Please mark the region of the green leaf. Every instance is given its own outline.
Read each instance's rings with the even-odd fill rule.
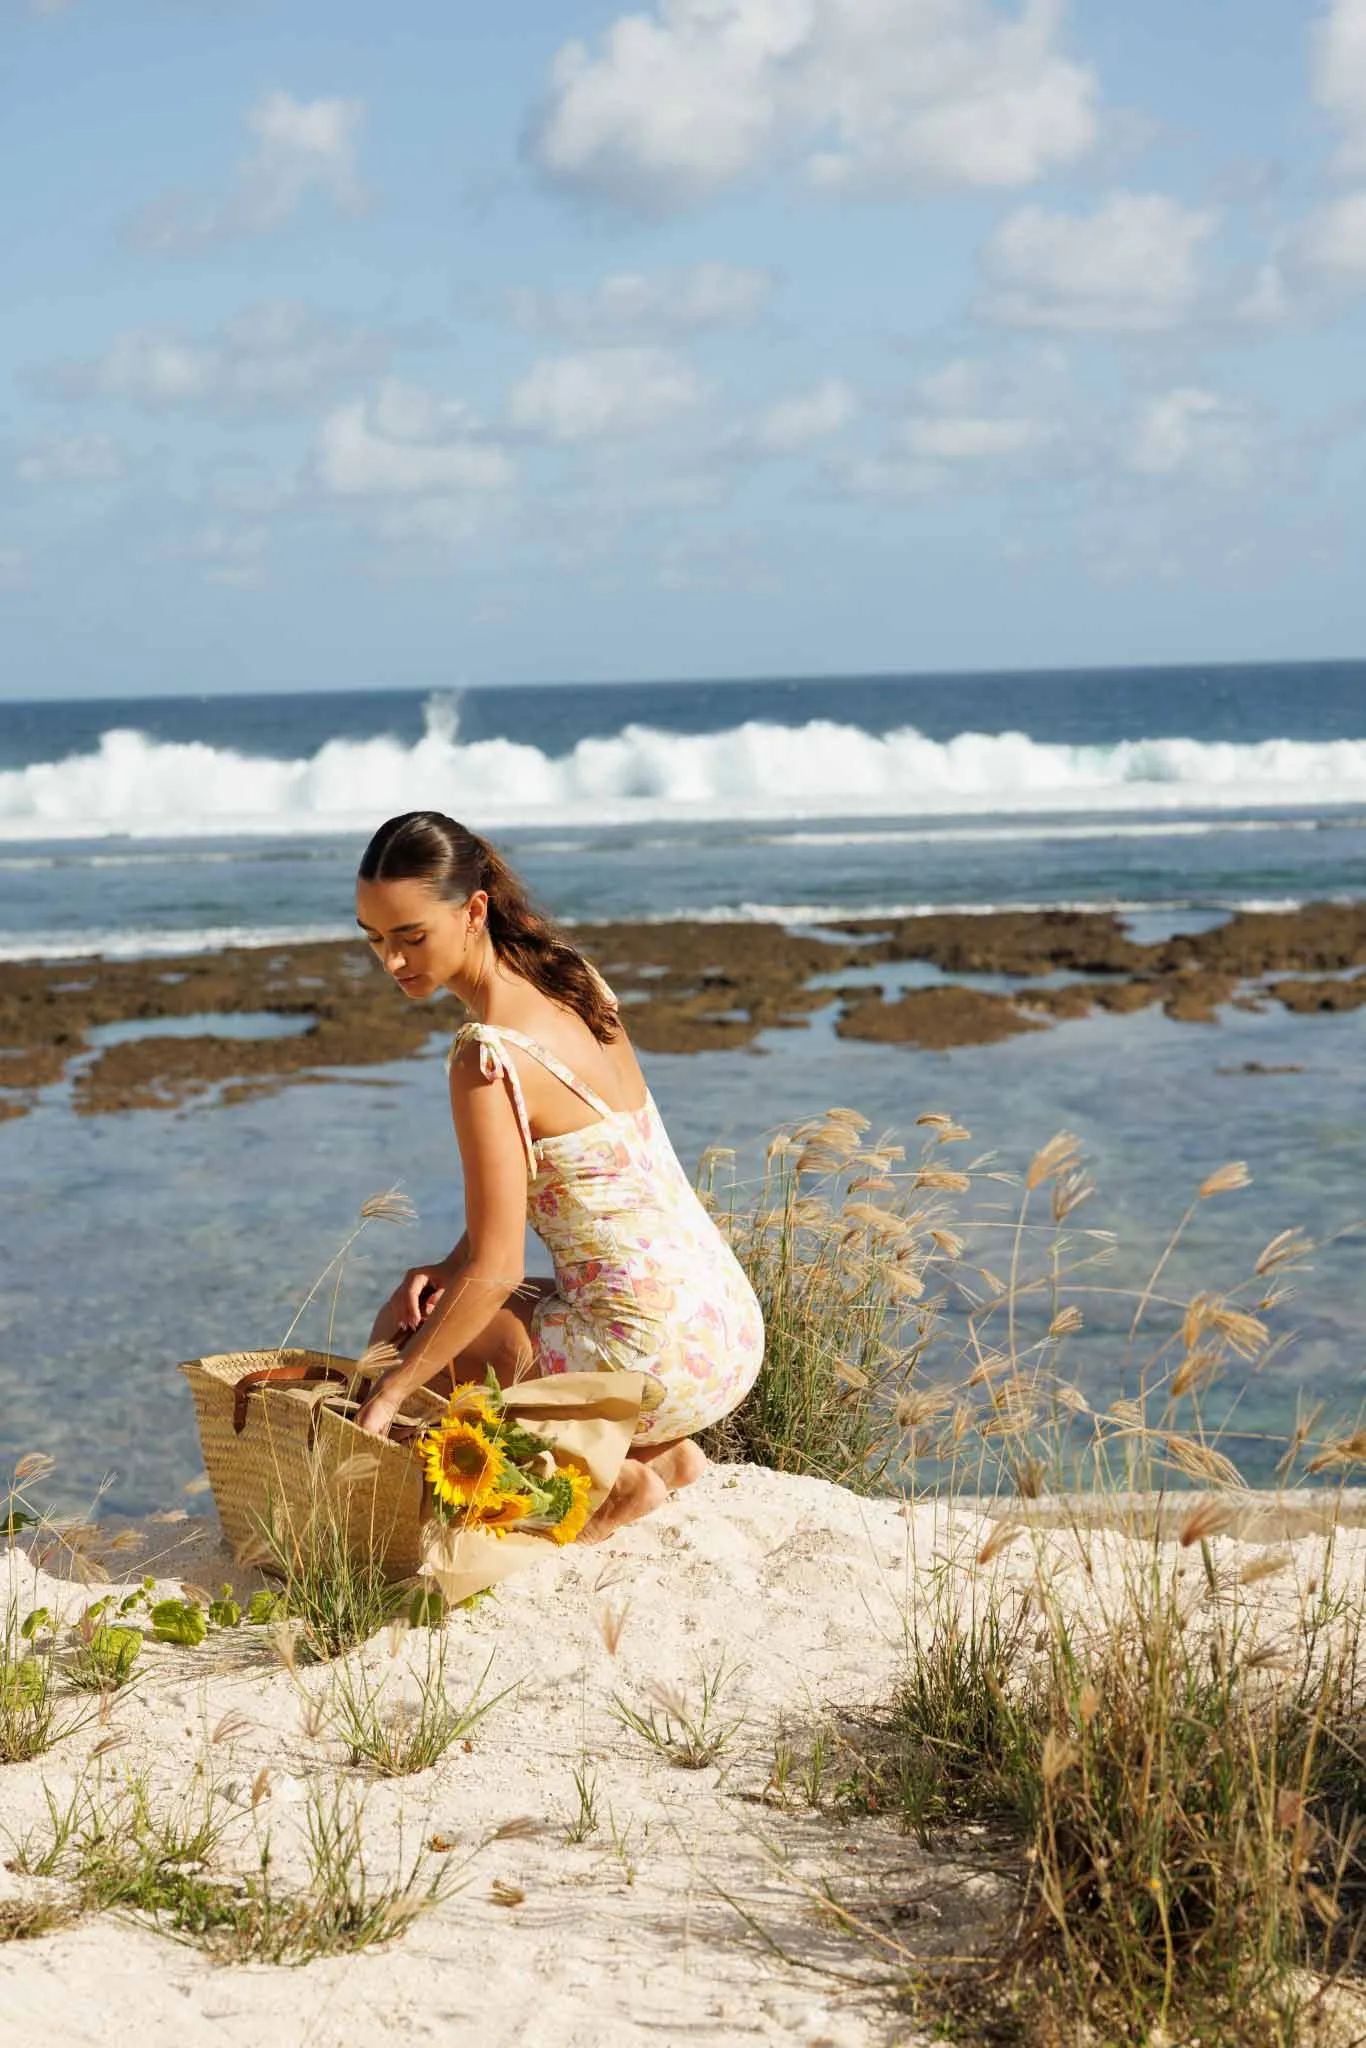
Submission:
[[[136,1629],[115,1625],[105,1625],[95,1629],[88,1647],[90,1659],[116,1684],[122,1684],[129,1675],[142,1647],[142,1634]]]
[[[208,1611],[208,1617],[211,1624],[216,1627],[222,1629],[238,1627],[242,1619],[242,1609],[228,1588],[223,1595],[211,1602]]]
[[[414,1593],[407,1611],[407,1618],[411,1627],[432,1629],[442,1626],[445,1618],[446,1604],[441,1592],[434,1586],[420,1586]]]
[[[189,1647],[196,1646],[204,1641],[207,1631],[207,1621],[203,1610],[195,1603],[184,1600],[167,1599],[156,1603],[150,1610],[153,1639]]]
[[[29,1654],[13,1663],[0,1663],[0,1705],[11,1710],[37,1707],[44,1698],[47,1679],[44,1664],[37,1656]]]
[[[51,1615],[48,1607],[42,1606],[30,1612],[21,1624],[20,1633],[22,1639],[31,1642],[39,1632],[51,1626]]]
[[[267,1625],[284,1618],[287,1613],[286,1595],[274,1589],[264,1588],[252,1593],[247,1603],[246,1618],[249,1625]]]

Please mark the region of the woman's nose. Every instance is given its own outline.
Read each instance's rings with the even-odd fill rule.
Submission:
[[[385,969],[392,975],[396,975],[403,971],[406,964],[405,957],[402,952],[392,948],[385,956]]]

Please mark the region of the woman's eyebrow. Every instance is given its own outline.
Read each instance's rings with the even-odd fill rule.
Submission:
[[[422,923],[419,921],[392,928],[392,935],[401,935],[414,932],[423,929]],[[358,917],[356,921],[359,927],[366,932],[377,929],[367,925],[364,920]]]

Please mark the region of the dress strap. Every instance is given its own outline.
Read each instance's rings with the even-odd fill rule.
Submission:
[[[610,1117],[613,1113],[604,1100],[549,1049],[518,1031],[507,1027],[498,1027],[498,1035],[527,1053],[588,1104],[602,1118]]]
[[[534,1176],[537,1170],[534,1141],[515,1064],[506,1057],[505,1041],[528,1054],[588,1104],[600,1118],[609,1118],[614,1114],[605,1101],[550,1050],[516,1029],[475,1023],[464,1025],[453,1040],[449,1059],[453,1059],[467,1042],[478,1044],[481,1074],[488,1080],[507,1079],[528,1159],[530,1175]]]
[[[504,1054],[501,1041],[503,1035],[494,1027],[472,1022],[462,1027],[455,1035],[447,1059],[448,1067],[467,1043],[477,1045],[481,1075],[488,1081],[503,1079],[508,1084],[528,1163],[528,1173],[533,1179],[537,1170],[534,1141],[516,1067]]]

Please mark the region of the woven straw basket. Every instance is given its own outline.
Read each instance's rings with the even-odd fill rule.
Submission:
[[[360,1430],[333,1403],[357,1377],[356,1361],[326,1353],[296,1349],[206,1356],[181,1365],[193,1394],[205,1465],[226,1538],[237,1557],[259,1551],[264,1527],[301,1538],[316,1515],[325,1513],[345,1530],[348,1547],[373,1553],[392,1577],[409,1577],[419,1568],[424,1499],[422,1468],[409,1445],[376,1438]],[[330,1375],[297,1385],[257,1384],[243,1401],[238,1384],[256,1374],[283,1369]],[[405,1412],[435,1418],[443,1404],[430,1395],[409,1403]],[[344,1471],[362,1453],[374,1460],[373,1469],[356,1474]]]
[[[410,1441],[383,1440],[360,1430],[349,1416],[369,1388],[353,1359],[315,1351],[293,1349],[208,1356],[181,1364],[193,1394],[205,1465],[225,1535],[236,1556],[261,1559],[263,1529],[299,1543],[318,1525],[343,1532],[350,1551],[375,1557],[391,1579],[407,1579],[420,1571],[435,1579],[450,1600],[495,1583],[549,1549],[546,1537],[510,1531],[503,1537],[458,1530],[433,1518],[421,1464]],[[658,1397],[654,1383],[638,1374],[605,1372],[527,1379],[505,1395],[507,1412],[581,1462],[592,1480],[591,1504],[595,1509],[613,1485],[643,1407]],[[445,1403],[422,1388],[408,1398],[399,1422],[421,1426],[441,1416]]]

